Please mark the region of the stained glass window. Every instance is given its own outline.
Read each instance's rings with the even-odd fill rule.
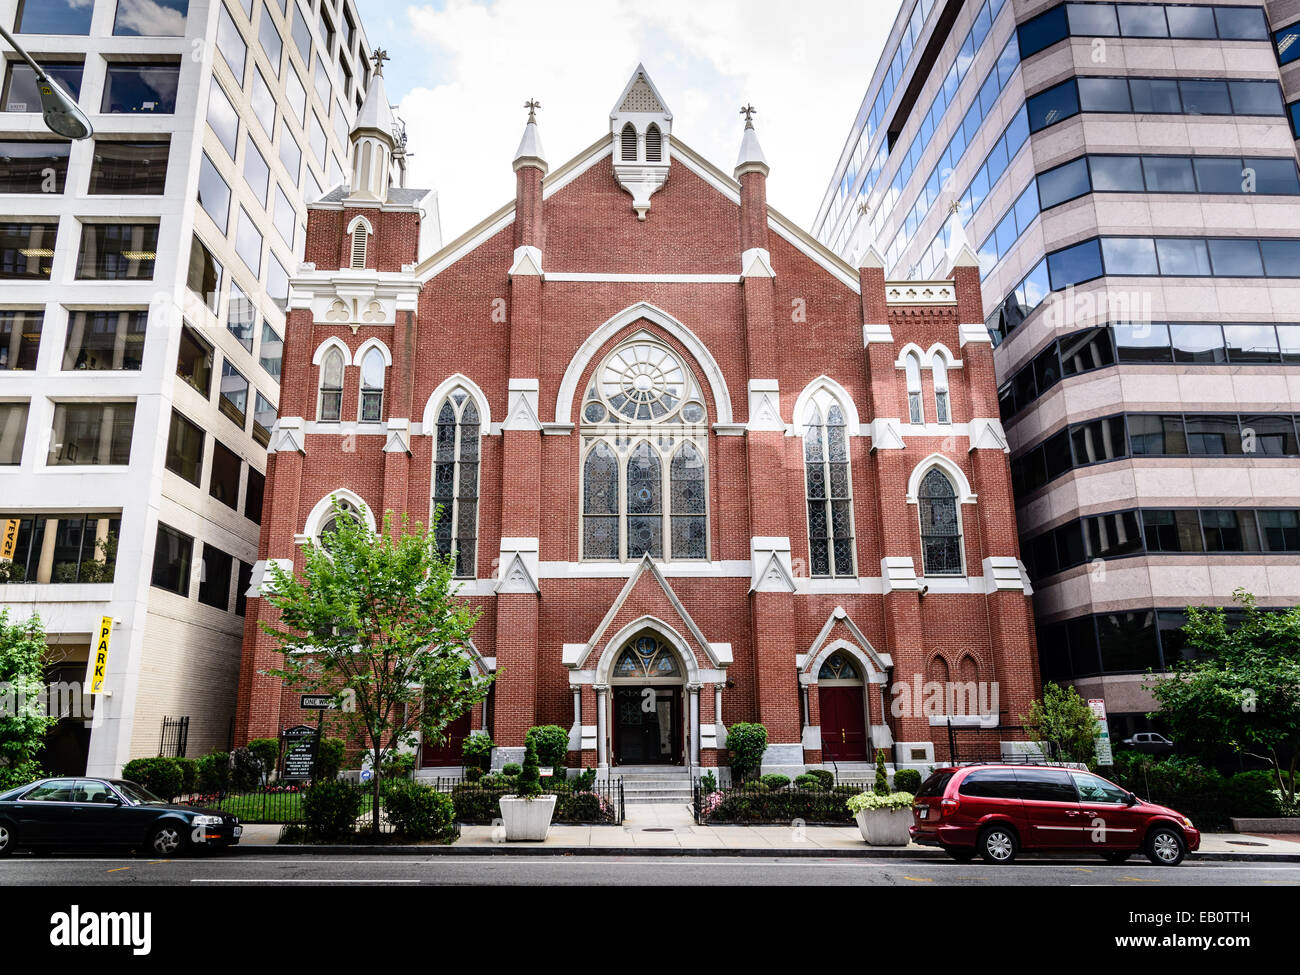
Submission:
[[[857,666],[849,657],[842,653],[836,652],[829,657],[820,667],[818,677],[819,681],[826,680],[861,680]]]
[[[925,575],[960,575],[962,570],[961,537],[957,514],[955,491],[948,477],[936,467],[923,477],[918,494],[918,499],[923,555],[923,570]]]
[[[810,570],[812,576],[834,577],[854,575],[852,498],[846,421],[841,406],[826,394],[820,394],[809,407],[806,417],[804,441],[805,478],[808,515]]]
[[[456,387],[439,409],[435,433],[433,491],[433,505],[439,512],[434,535],[438,549],[443,554],[455,553],[455,576],[474,578],[476,565],[477,507],[479,494],[480,414],[474,400],[463,387]]]
[[[603,559],[617,559],[619,554],[618,508],[618,461],[612,449],[605,443],[597,443],[587,456],[583,473],[584,485],[583,551],[586,558]]]
[[[328,552],[332,547],[333,537],[340,524],[340,519],[349,519],[360,523],[361,517],[360,512],[356,506],[347,499],[337,499],[339,512],[331,514],[321,527],[319,534],[319,542]]]
[[[643,636],[638,638],[623,651],[615,664],[612,676],[634,678],[677,677],[681,675],[681,670],[675,653],[651,636]]]
[[[707,411],[697,382],[676,353],[662,344],[641,337],[615,349],[597,368],[580,410],[585,452],[582,468],[582,557],[586,559],[638,559],[648,554],[657,559],[707,559]]]

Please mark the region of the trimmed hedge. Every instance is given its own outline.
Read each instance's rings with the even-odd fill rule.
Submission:
[[[741,823],[786,825],[797,819],[810,823],[847,824],[855,820],[845,804],[849,797],[857,794],[858,790],[851,787],[839,787],[813,790],[793,789],[774,791],[741,787],[711,794],[703,801],[704,820],[713,823]]]
[[[454,832],[453,828],[455,808],[451,797],[436,790],[409,780],[404,780],[393,784],[384,802],[384,811],[399,836],[416,840],[427,840],[443,838]]]
[[[893,787],[895,791],[906,792],[914,794],[919,790],[922,784],[922,777],[920,771],[915,769],[906,768],[895,771]]]
[[[137,783],[168,802],[181,794],[184,784],[184,771],[175,758],[155,757],[134,759],[126,763],[123,768],[123,778]]]
[[[334,780],[313,785],[302,794],[301,802],[306,833],[310,840],[318,842],[344,839],[354,834],[363,803],[363,790],[357,786],[342,781]]]

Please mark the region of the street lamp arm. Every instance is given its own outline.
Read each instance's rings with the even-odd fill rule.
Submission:
[[[68,92],[56,81],[52,79],[4,27],[0,25],[0,34],[34,71],[37,89],[41,102],[43,119],[47,127],[54,133],[70,140],[80,140],[93,136],[93,126]]]

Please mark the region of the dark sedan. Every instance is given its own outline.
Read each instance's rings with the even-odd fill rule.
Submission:
[[[55,848],[128,847],[166,858],[189,851],[224,848],[237,844],[243,830],[236,817],[222,812],[165,802],[138,784],[126,780],[71,777],[40,780],[0,794],[0,858],[19,848]]]

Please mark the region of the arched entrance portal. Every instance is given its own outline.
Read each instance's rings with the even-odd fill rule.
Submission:
[[[646,633],[632,639],[619,653],[609,674],[613,701],[613,758],[616,765],[678,765],[683,763],[683,668],[674,650],[652,634]]]
[[[864,681],[858,663],[843,651],[837,651],[825,660],[818,673],[818,700],[821,724],[821,739],[824,759],[836,761],[864,761],[868,759]]]

